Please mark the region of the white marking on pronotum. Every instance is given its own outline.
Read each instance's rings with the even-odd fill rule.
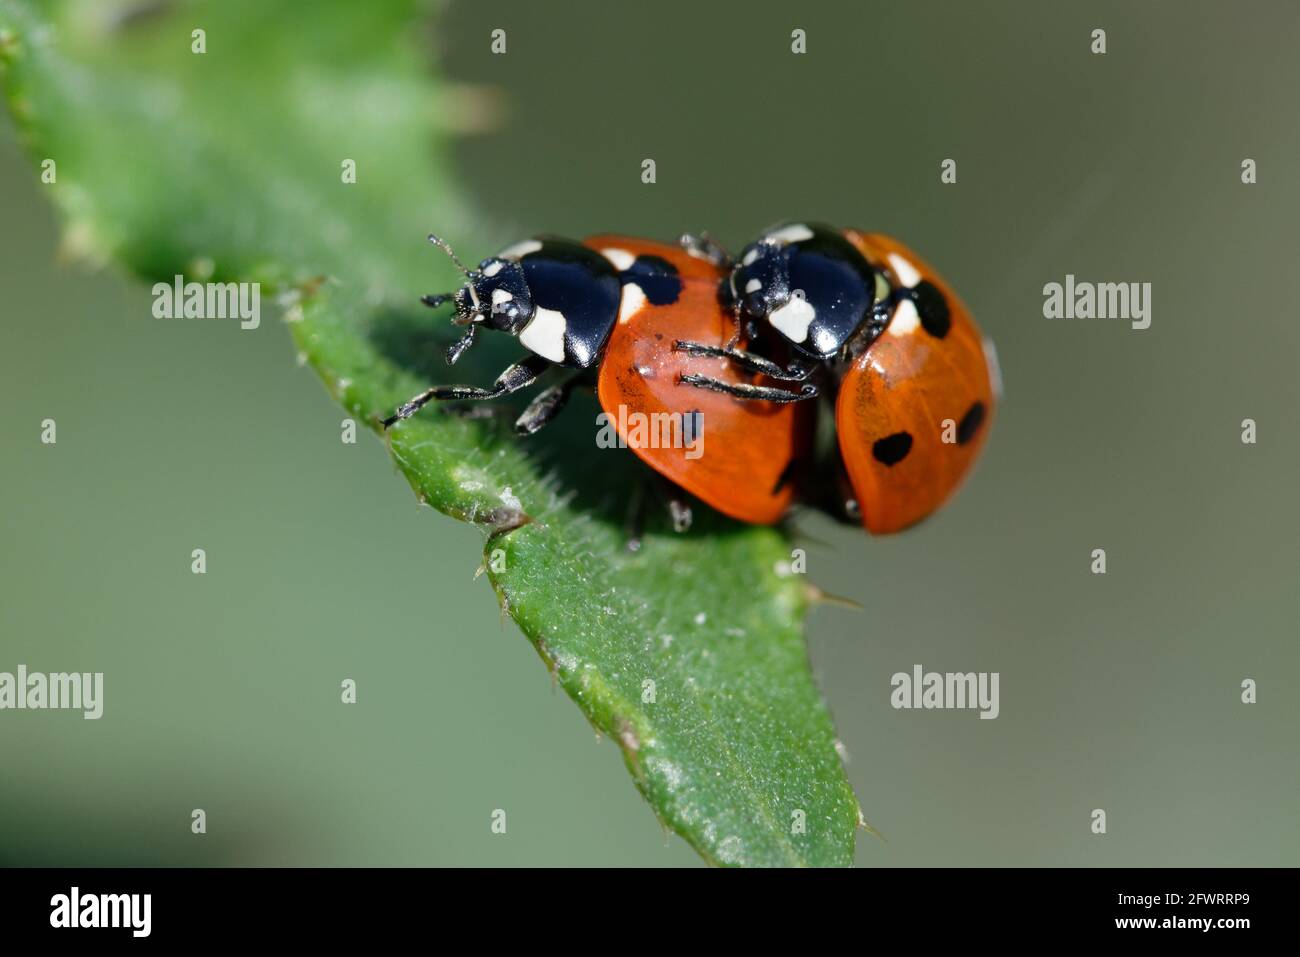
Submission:
[[[751,265],[757,258],[759,254],[759,249],[756,247],[747,251],[742,258],[742,265],[747,266]]]
[[[483,270],[482,274],[484,277],[491,278],[495,276],[501,269],[503,265],[501,262],[494,262]]]
[[[760,280],[756,278],[752,278],[746,285],[745,290],[746,293],[752,293],[761,290],[762,284]]]
[[[901,300],[887,328],[892,335],[901,336],[911,334],[920,326],[919,317],[914,302],[910,298]]]
[[[790,340],[794,342],[803,342],[807,340],[809,326],[815,316],[815,309],[804,297],[795,296],[785,305],[769,313],[769,322]]]
[[[566,328],[566,320],[561,312],[537,306],[533,318],[521,332],[519,337],[522,344],[531,351],[556,363],[562,362],[565,356],[564,339]]]
[[[909,288],[915,287],[923,278],[912,263],[896,253],[890,253],[888,257],[891,267],[904,287]]]
[[[646,296],[638,284],[632,282],[624,283],[622,292],[618,320],[619,324],[628,322],[644,305],[646,301]]]
[[[884,302],[889,296],[891,291],[888,280],[882,272],[877,270],[875,274],[875,298],[877,302]]]
[[[499,254],[499,258],[510,259],[519,259],[525,256],[538,251],[542,248],[542,243],[534,239],[528,239],[517,243],[506,248]]]
[[[804,224],[792,224],[780,228],[767,234],[766,238],[772,239],[786,243],[796,243],[812,238],[813,234],[812,230]]]
[[[635,261],[635,256],[630,252],[624,249],[618,248],[610,248],[600,251],[614,266],[620,273],[631,268]]]
[[[502,305],[513,300],[513,296],[508,290],[500,289],[495,289],[492,293],[492,304],[493,312],[499,312]]]

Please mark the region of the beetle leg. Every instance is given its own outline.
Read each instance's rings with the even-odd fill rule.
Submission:
[[[645,524],[645,501],[646,493],[644,480],[634,483],[629,499],[629,506],[625,526],[626,540],[625,546],[628,552],[637,552],[642,548]]]
[[[730,347],[719,347],[688,341],[676,340],[673,349],[698,357],[726,358],[747,371],[758,373],[779,381],[801,382],[808,378],[814,370],[814,366],[804,367],[792,364],[789,368],[785,368],[774,362],[750,352]]]
[[[486,389],[472,386],[454,385],[436,385],[409,400],[397,409],[394,415],[384,420],[383,424],[385,429],[397,422],[411,416],[431,400],[483,400],[494,399],[520,390],[529,386],[550,367],[551,361],[536,355],[531,355],[504,370],[491,387]]]
[[[818,395],[817,387],[810,383],[805,383],[795,392],[773,387],[751,385],[744,383],[733,383],[695,374],[683,374],[680,379],[682,383],[696,387],[727,394],[740,399],[768,401],[780,403],[790,403],[813,398]]]
[[[689,254],[705,260],[722,269],[730,270],[734,263],[733,258],[722,246],[711,239],[706,231],[697,235],[689,233],[682,235],[679,239],[679,245]]]
[[[626,547],[629,552],[638,552],[643,544],[647,507],[648,489],[652,487],[666,509],[673,531],[679,535],[689,531],[693,523],[693,511],[686,493],[678,486],[661,476],[652,473],[641,481],[637,482],[630,495],[628,515],[626,526],[627,538]]]
[[[578,377],[574,375],[544,390],[533,399],[516,421],[515,426],[517,434],[528,435],[536,433],[560,413],[566,404]]]
[[[461,338],[446,349],[445,358],[448,365],[454,365],[468,348],[473,345],[477,328],[477,324],[470,324]]]
[[[669,515],[674,532],[680,534],[689,531],[693,521],[693,513],[688,501],[676,489],[669,495],[667,503]]]

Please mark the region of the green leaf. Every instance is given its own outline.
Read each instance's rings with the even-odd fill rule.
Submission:
[[[68,248],[94,258],[115,258],[147,280],[261,281],[282,303],[295,343],[345,409],[372,427],[410,394],[449,375],[440,357],[454,330],[417,303],[418,294],[452,288],[457,277],[445,259],[423,241],[431,228],[455,240],[464,258],[481,258],[510,236],[488,235],[457,194],[443,147],[452,122],[450,101],[417,50],[429,40],[419,3],[316,2],[307,17],[298,6],[245,1],[187,5],[0,2],[0,57],[9,103],[34,160],[55,159],[58,180],[49,187],[66,217]],[[619,745],[636,783],[661,819],[713,863],[745,865],[850,864],[860,815],[836,752],[833,729],[811,678],[800,626],[811,594],[801,576],[788,574],[789,546],[777,530],[740,526],[697,504],[695,528],[678,536],[653,519],[640,553],[626,550],[626,503],[648,474],[630,453],[594,448],[594,400],[580,397],[558,422],[525,441],[511,433],[512,409],[492,409],[477,417],[431,408],[388,434],[392,455],[422,501],[486,530],[484,565],[501,602],[593,725]],[[456,369],[460,381],[488,381],[518,350],[506,337],[485,335]],[[342,162],[356,161],[356,184],[342,183]],[[191,52],[194,29],[203,29],[206,53]]]

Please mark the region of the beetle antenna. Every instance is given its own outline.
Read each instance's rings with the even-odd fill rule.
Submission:
[[[458,258],[447,241],[434,234],[428,234],[428,241],[436,246],[446,253],[456,266],[466,277],[468,281],[465,287],[474,306],[474,313],[477,317],[482,315],[482,307],[474,286],[475,273],[469,270]]]
[[[458,268],[467,278],[471,278],[472,275],[470,270],[466,268],[456,255],[448,242],[434,234],[429,234],[428,241],[444,251]]]
[[[454,299],[454,294],[450,293],[444,294],[421,296],[421,302],[427,306],[432,308],[436,308]]]

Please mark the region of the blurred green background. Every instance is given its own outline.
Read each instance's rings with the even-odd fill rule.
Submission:
[[[458,142],[457,166],[502,233],[622,231],[664,238],[702,228],[736,248],[776,219],[811,218],[895,234],[941,268],[997,342],[1008,391],[978,471],[955,503],[927,525],[880,541],[808,514],[797,521],[814,582],[865,605],[865,612],[821,607],[809,620],[810,656],[849,756],[848,772],[868,819],[888,840],[861,835],[856,859],[863,865],[1294,865],[1300,862],[1296,566],[1300,531],[1296,307],[1287,291],[1295,250],[1299,10],[1281,3],[1052,6],[1030,2],[821,5],[451,3],[429,45],[451,80],[497,88],[506,113],[495,130]],[[106,715],[96,723],[69,712],[0,712],[0,862],[14,864],[694,865],[694,852],[658,827],[608,741],[600,743],[474,574],[479,532],[420,507],[373,435],[340,444],[340,413],[269,314],[252,335],[229,323],[157,322],[146,285],[61,260],[55,216],[6,119],[0,127],[0,475],[0,669],[105,671]],[[1001,672],[1001,716],[892,710],[888,678],[919,663],[931,670]],[[1042,286],[1069,274],[1088,280],[1152,282],[1153,326],[1139,333],[1121,322],[1044,320]],[[489,55],[489,31],[508,30],[509,54]],[[1088,812],[1106,808],[1109,834],[1092,836]],[[508,810],[509,834],[490,834],[491,809]],[[208,575],[190,574],[192,548],[207,549]],[[357,680],[359,703],[339,704],[339,682]],[[1090,552],[1107,549],[1109,574],[1090,574]],[[38,442],[45,417],[58,420],[58,445]],[[1258,680],[1259,703],[1240,704],[1239,683]],[[194,807],[208,811],[208,835],[189,833]],[[807,30],[808,53],[790,54],[791,29]],[[1259,184],[1240,183],[1244,157],[1258,161]],[[942,159],[957,159],[958,183],[940,184]],[[1106,29],[1108,53],[1090,54],[1090,31]],[[1241,444],[1244,417],[1258,421],[1258,445]],[[639,181],[645,157],[657,160],[657,184]]]

